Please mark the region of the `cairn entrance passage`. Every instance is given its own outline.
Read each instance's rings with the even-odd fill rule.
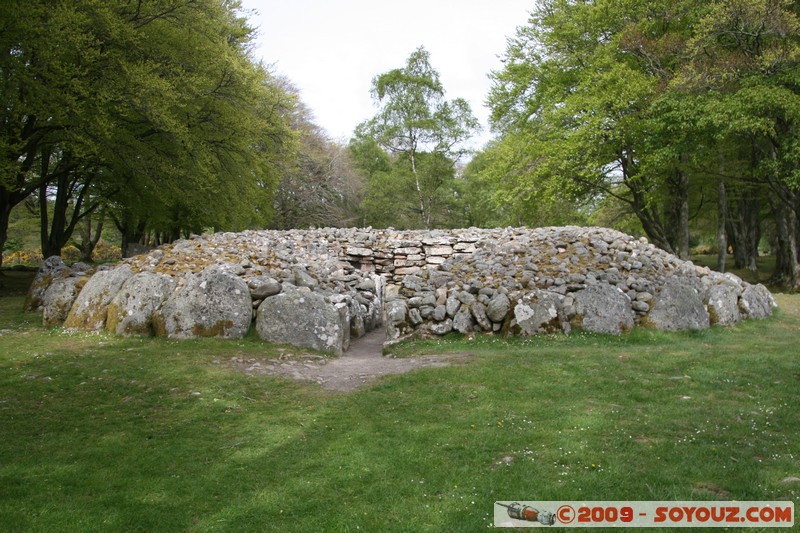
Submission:
[[[214,362],[253,375],[269,375],[316,383],[323,389],[332,392],[349,392],[368,384],[382,376],[403,373],[422,368],[436,368],[464,362],[470,354],[425,355],[408,358],[387,358],[382,355],[384,336],[383,332],[376,329],[360,339],[341,357],[329,359],[313,354],[302,354],[287,358],[255,358],[243,359],[236,357]]]
[[[95,272],[81,264],[68,267],[57,258],[48,258],[35,280],[25,306],[42,311],[45,324],[84,330],[106,330],[119,335],[154,335],[178,338],[209,336],[240,339],[253,326],[261,339],[342,355],[353,340],[376,328],[384,328],[389,342],[412,335],[443,335],[454,331],[465,334],[529,335],[563,333],[577,330],[616,334],[641,326],[673,331],[734,324],[744,319],[769,317],[776,303],[763,285],[751,285],[730,274],[720,274],[678,259],[643,240],[606,228],[554,227],[415,231],[359,229],[329,229],[227,233],[200,236],[176,242]]]

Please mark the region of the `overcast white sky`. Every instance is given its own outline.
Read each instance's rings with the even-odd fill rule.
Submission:
[[[376,110],[369,94],[372,78],[379,74],[404,66],[406,60],[417,47],[424,46],[431,53],[431,64],[440,74],[448,99],[465,98],[485,128],[483,134],[473,142],[478,149],[490,138],[487,119],[489,113],[483,103],[491,85],[487,75],[502,66],[498,58],[505,52],[507,37],[513,36],[518,26],[525,25],[536,0],[242,0],[243,9],[258,11],[247,18],[259,29],[256,53],[265,63],[274,64],[275,73],[286,75],[300,90],[302,99],[314,113],[316,123],[325,129],[333,139],[348,141],[357,124],[373,116]]]

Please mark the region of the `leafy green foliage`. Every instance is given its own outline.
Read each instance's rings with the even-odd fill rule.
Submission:
[[[213,0],[146,2],[84,0],[76,2],[13,1],[3,22],[0,97],[5,103],[0,148],[1,215],[36,191],[46,210],[48,196],[56,197],[49,239],[55,252],[66,243],[77,222],[104,204],[122,230],[144,225],[161,232],[196,231],[206,227],[234,229],[266,224],[271,214],[272,198],[282,159],[291,155],[292,135],[280,108],[291,103],[263,67],[253,63],[248,54],[252,31],[237,13],[238,3]],[[4,239],[7,222],[0,219]]]
[[[326,133],[313,122],[312,112],[300,100],[299,90],[288,80],[281,77],[278,81],[283,90],[294,98],[294,105],[288,109],[287,120],[296,137],[295,149],[292,158],[284,162],[280,181],[275,194],[275,215],[269,226],[283,229],[330,226],[337,227],[363,225],[360,202],[362,197],[364,185],[362,176],[357,170],[349,148],[329,139]]]
[[[742,236],[760,234],[759,212],[769,203],[774,223],[781,276],[789,286],[800,286],[796,222],[800,203],[797,192],[799,154],[797,128],[800,106],[800,23],[796,3],[784,0],[668,1],[664,0],[590,1],[549,0],[538,3],[527,26],[522,26],[507,47],[503,69],[492,74],[494,85],[488,99],[498,140],[487,148],[477,175],[480,188],[488,184],[497,205],[503,203],[512,220],[541,223],[538,211],[566,212],[613,208],[595,220],[625,219],[612,214],[620,206],[637,217],[642,231],[658,246],[688,257],[690,222],[698,232],[707,227],[728,228],[731,244],[737,249],[756,250],[758,240]],[[719,195],[716,212],[704,208],[708,198]],[[733,192],[726,200],[719,190]]]
[[[351,148],[359,166],[368,173],[366,208],[368,221],[380,226],[413,227],[433,227],[450,225],[453,218],[452,200],[456,195],[455,164],[465,152],[461,145],[480,126],[464,99],[447,100],[437,71],[431,67],[429,53],[421,46],[408,58],[406,66],[380,75],[373,80],[372,96],[380,108],[374,118],[358,125]],[[386,152],[385,157],[376,154],[376,147]]]
[[[536,196],[538,206],[551,206],[550,211],[568,213],[602,195],[617,196],[640,217],[650,237],[666,248],[672,248],[660,218],[650,203],[650,198],[677,163],[673,160],[664,168],[647,165],[648,143],[654,142],[650,108],[662,89],[660,78],[634,59],[622,45],[623,29],[651,13],[638,3],[576,3],[557,0],[542,3],[532,16],[530,25],[520,29],[517,38],[510,42],[503,71],[492,74],[496,83],[488,100],[493,112],[493,124],[502,135],[492,150],[504,154],[498,161],[503,161],[496,174],[507,175],[509,167],[515,169],[512,182],[500,185],[509,198],[524,202]],[[650,9],[666,9],[651,1]],[[525,210],[525,202],[518,209]]]

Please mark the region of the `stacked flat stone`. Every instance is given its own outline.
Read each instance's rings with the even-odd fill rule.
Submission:
[[[600,333],[618,334],[640,325],[671,331],[704,329],[714,324],[732,325],[745,318],[763,318],[771,315],[776,302],[763,285],[752,286],[732,274],[721,274],[679,259],[648,243],[646,239],[635,239],[620,232],[604,228],[553,227],[553,228],[490,230],[491,238],[476,240],[476,250],[469,255],[451,257],[437,267],[406,278],[386,292],[389,338],[399,338],[418,331],[426,331],[434,334],[484,332],[524,335],[565,332],[577,329]]]
[[[385,323],[388,341],[415,334],[442,335],[450,332],[530,335],[581,330],[618,334],[639,325],[667,330],[701,329],[713,324],[732,325],[745,318],[769,317],[776,302],[762,285],[753,286],[730,274],[720,274],[681,260],[642,240],[605,228],[553,227],[412,231],[360,229],[326,229],[221,233],[182,240],[93,273],[84,266],[68,268],[56,258],[48,259],[34,283],[27,307],[43,310],[46,324],[85,330],[107,330],[118,335],[157,335],[178,338],[209,336],[240,338],[255,324],[256,333],[266,341],[299,345],[340,355],[354,339]]]

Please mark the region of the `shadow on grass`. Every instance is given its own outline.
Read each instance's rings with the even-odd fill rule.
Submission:
[[[641,329],[620,337],[587,334],[527,339],[484,337],[402,345],[404,353],[471,352],[468,364],[384,377],[365,390],[333,397],[311,384],[245,374],[215,363],[223,358],[269,356],[275,348],[252,341],[123,339],[100,335],[68,335],[29,324],[0,337],[0,457],[0,522],[20,531],[356,531],[478,531],[491,523],[494,500],[796,500],[800,494],[798,485],[781,481],[797,474],[800,426],[795,412],[800,399],[800,362],[794,355],[800,318],[799,296],[777,295],[782,310],[772,319],[698,332],[672,334]],[[21,298],[9,298],[0,308],[4,322],[20,323],[20,312],[4,310],[6,303],[21,306]]]

